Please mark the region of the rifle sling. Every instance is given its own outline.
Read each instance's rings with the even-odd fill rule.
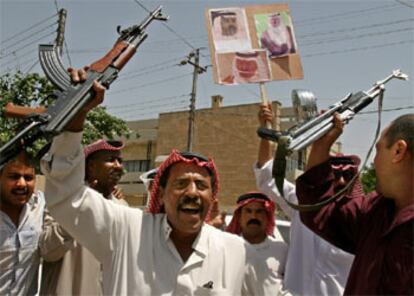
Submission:
[[[340,195],[336,194],[329,198],[321,202],[313,204],[296,204],[291,202],[284,197],[284,189],[283,191],[285,177],[286,165],[286,158],[289,153],[288,147],[289,145],[289,139],[283,136],[279,138],[278,143],[275,154],[272,171],[273,178],[275,179],[276,186],[280,194],[286,203],[291,207],[296,210],[303,212],[315,211],[319,210],[324,206],[336,200]]]

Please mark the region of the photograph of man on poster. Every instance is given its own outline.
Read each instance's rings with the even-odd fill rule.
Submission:
[[[230,84],[253,83],[263,82],[271,80],[271,73],[270,71],[267,53],[265,50],[253,50],[253,51],[222,53],[217,54],[217,65],[218,69],[219,83],[224,84]]]
[[[269,14],[261,14],[255,15],[255,23],[260,47],[267,50],[270,58],[282,57],[296,52],[296,44],[290,16],[286,11]]]
[[[251,44],[245,12],[242,8],[227,8],[225,9],[213,9],[209,10],[209,15],[215,50],[223,52],[233,52],[237,50],[247,50],[251,49]]]

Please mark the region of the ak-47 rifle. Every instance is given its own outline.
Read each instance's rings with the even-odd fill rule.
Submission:
[[[286,157],[294,151],[298,151],[307,147],[327,133],[334,126],[334,114],[338,113],[342,121],[347,123],[360,111],[366,107],[378,96],[381,101],[384,94],[386,83],[394,78],[403,80],[407,80],[408,76],[399,70],[394,70],[393,73],[384,79],[377,82],[368,91],[360,91],[354,94],[350,93],[344,98],[330,107],[327,111],[303,123],[293,127],[286,131],[282,132],[260,127],[257,131],[258,135],[262,138],[279,143],[275,153],[275,158],[273,168],[273,175],[277,187],[283,198],[283,185],[285,176],[286,164]],[[297,205],[286,200],[291,207],[301,211],[310,211],[315,210],[335,199],[333,198],[315,205]]]
[[[135,53],[140,44],[146,39],[148,35],[144,29],[154,20],[166,21],[168,17],[163,15],[161,11],[162,7],[158,6],[140,25],[134,25],[123,30],[118,27],[118,32],[120,35],[112,49],[102,58],[91,65],[87,72],[87,81],[76,84],[72,83],[70,76],[64,67],[59,54],[59,48],[54,45],[39,45],[39,56],[41,65],[47,77],[54,85],[57,89],[54,94],[56,100],[54,104],[46,109],[41,107],[35,109],[27,107],[15,106],[10,103],[5,107],[5,115],[9,117],[22,118],[27,123],[23,129],[12,139],[0,148],[0,169],[11,159],[15,157],[21,150],[21,144],[23,141],[25,146],[29,146],[38,139],[43,137],[49,140],[63,131],[67,124],[72,120],[94,95],[93,88],[93,81],[96,80],[101,83],[104,87],[109,88],[110,84],[117,78],[120,71]]]

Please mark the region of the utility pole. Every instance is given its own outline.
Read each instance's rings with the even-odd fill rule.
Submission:
[[[189,119],[188,126],[187,147],[187,151],[192,152],[193,136],[195,113],[196,90],[198,75],[207,71],[206,67],[199,66],[199,53],[200,49],[198,48],[190,53],[185,60],[181,61],[181,65],[189,64],[194,67],[192,89],[190,101]]]
[[[58,46],[61,56],[63,51],[64,37],[65,31],[65,27],[67,12],[65,9],[60,9],[59,12],[59,16],[57,32],[57,36],[55,40],[56,47],[57,46]]]

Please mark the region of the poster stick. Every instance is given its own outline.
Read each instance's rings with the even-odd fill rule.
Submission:
[[[268,99],[267,92],[265,87],[265,83],[264,82],[260,82],[259,84],[260,88],[261,101],[262,103],[267,105],[269,101]],[[266,121],[266,128],[271,129],[272,127],[272,123],[270,121]]]

